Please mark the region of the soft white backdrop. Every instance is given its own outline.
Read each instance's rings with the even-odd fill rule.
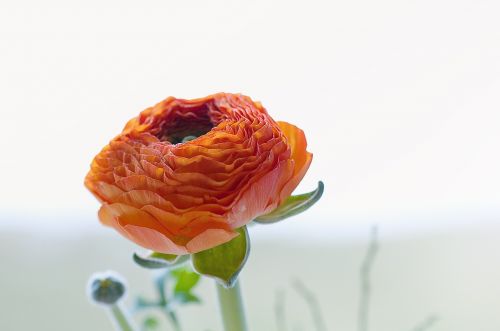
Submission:
[[[187,98],[198,97],[220,91],[243,93],[263,102],[273,117],[293,123],[305,130],[315,160],[299,191],[311,190],[319,178],[325,181],[327,189],[323,201],[288,229],[311,229],[316,234],[347,232],[376,221],[388,229],[431,229],[443,225],[498,221],[500,214],[500,154],[497,149],[500,141],[500,3],[494,0],[354,1],[82,1],[0,1],[0,153],[0,223],[9,226],[27,226],[38,231],[98,227],[95,217],[97,204],[81,184],[92,157],[138,112],[170,95]],[[314,220],[316,227],[306,226],[306,218]]]

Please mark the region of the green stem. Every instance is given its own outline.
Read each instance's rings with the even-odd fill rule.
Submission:
[[[123,310],[120,304],[116,303],[110,307],[110,311],[113,319],[115,323],[115,326],[118,331],[135,331],[135,328],[133,327],[131,322],[128,316]]]
[[[243,306],[239,284],[238,280],[232,288],[226,288],[218,283],[216,283],[221,314],[225,331],[247,331],[246,323]]]
[[[165,310],[168,319],[171,323],[175,331],[181,331],[181,329],[179,321],[176,314],[172,311],[168,311],[166,307]]]

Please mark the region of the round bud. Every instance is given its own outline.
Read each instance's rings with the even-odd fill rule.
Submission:
[[[93,274],[90,278],[87,286],[87,290],[89,297],[94,303],[106,305],[112,305],[118,302],[122,298],[123,298],[126,292],[126,286],[125,281],[123,277],[116,273],[111,271],[106,272]]]

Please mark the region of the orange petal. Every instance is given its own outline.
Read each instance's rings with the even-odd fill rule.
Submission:
[[[228,215],[229,223],[233,229],[238,228],[248,223],[256,217],[266,213],[275,208],[279,202],[275,197],[279,194],[284,176],[286,179],[290,178],[290,173],[292,173],[292,162],[288,161],[282,161],[277,167],[254,183],[249,188],[241,197],[239,201],[234,205],[231,211]],[[275,203],[270,207],[270,201]]]
[[[312,160],[313,155],[306,150],[307,146],[307,141],[304,132],[297,127],[287,122],[279,121],[278,124],[286,138],[291,148],[291,157],[295,162],[295,166],[293,178],[283,189],[281,198],[282,200],[289,196],[298,185],[304,176],[308,169]]]
[[[130,240],[143,247],[151,250],[167,254],[174,254],[178,255],[187,254],[187,250],[184,246],[178,245],[165,235],[168,231],[163,227],[158,222],[155,218],[146,212],[128,205],[117,203],[112,204],[103,204],[99,211],[99,217],[102,223],[112,227]]]
[[[275,122],[261,105],[242,95],[220,93],[209,97],[192,100],[169,98],[146,110],[127,124],[123,132],[112,140],[95,158],[85,181],[86,186],[103,204],[99,214],[102,223],[113,227],[125,236],[142,246],[162,253],[183,254],[209,248],[227,241],[235,235],[233,230],[274,209],[290,195],[305,174],[312,160],[312,155],[306,151],[307,143],[303,131],[285,122]],[[173,144],[169,139],[192,130],[196,131],[209,127],[209,131],[197,138],[183,143]]]
[[[100,196],[102,196],[104,201],[107,202],[111,202],[123,193],[121,189],[114,185],[106,183],[101,181],[96,183],[96,193],[97,191]]]
[[[189,253],[196,253],[207,249],[208,248],[212,248],[219,245],[227,242],[236,237],[239,234],[236,232],[220,229],[208,229],[203,232],[188,242],[186,246]]]

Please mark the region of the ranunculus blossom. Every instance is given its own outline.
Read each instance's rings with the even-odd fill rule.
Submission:
[[[306,139],[303,131],[289,123],[274,121],[262,105],[243,95],[220,93],[203,98],[187,100],[170,97],[143,112],[128,122],[122,132],[111,141],[94,159],[84,184],[102,203],[99,213],[99,219],[103,224],[113,227],[124,236],[141,246],[162,253],[180,255],[194,253],[217,246],[234,238],[238,234],[234,230],[275,209],[291,194],[303,177],[312,159],[312,154],[306,151]]]

